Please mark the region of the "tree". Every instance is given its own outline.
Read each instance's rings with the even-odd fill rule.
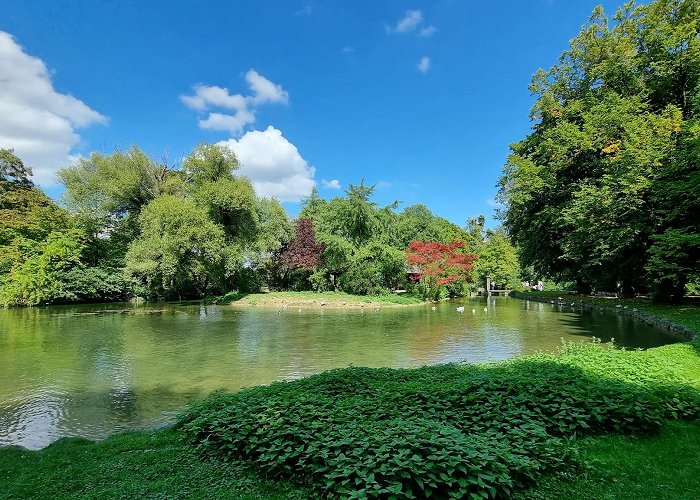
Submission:
[[[110,155],[104,155],[96,152],[58,171],[58,178],[66,188],[62,198],[64,203],[74,216],[75,224],[88,235],[87,259],[94,265],[105,265],[122,268],[129,243],[138,237],[138,217],[142,209],[159,195],[170,191],[175,180],[167,161],[161,164],[154,161],[135,145],[125,152],[117,151]]]
[[[126,272],[141,282],[155,298],[174,299],[204,295],[211,292],[224,290],[226,274],[241,262],[242,256],[233,249],[225,245],[225,235],[223,229],[209,219],[205,209],[196,205],[193,200],[172,195],[161,195],[145,207],[139,217],[140,237],[131,244],[126,257]]]
[[[0,188],[4,187],[8,184],[24,187],[33,187],[31,179],[32,171],[30,167],[25,166],[21,159],[15,155],[13,149],[4,149],[0,148]]]
[[[700,169],[697,162],[700,157],[700,119],[688,120],[680,140],[683,147],[679,149],[677,159],[652,188],[655,209],[652,215],[658,229],[652,237],[652,244],[649,251],[650,257],[645,267],[653,279],[653,288],[659,299],[676,302],[681,299],[687,282],[700,281],[700,216],[700,196]]]
[[[302,290],[307,290],[311,284],[318,290],[325,288],[319,280],[321,276],[316,276],[314,280],[310,280],[312,273],[322,265],[325,244],[317,241],[313,221],[307,218],[300,218],[295,221],[295,229],[294,236],[284,243],[273,255],[270,261],[266,266],[271,285],[276,288]]]
[[[354,253],[349,262],[347,268],[338,281],[339,286],[344,292],[360,295],[379,295],[391,293],[393,289],[404,286],[406,282],[406,272],[405,253],[380,241],[371,241]]]
[[[314,226],[312,219],[297,219],[295,222],[295,233],[294,238],[285,245],[280,255],[283,266],[289,269],[301,269],[307,271],[312,271],[320,265],[323,253],[325,249],[325,245],[316,241]]]
[[[474,254],[458,252],[464,250],[465,244],[461,242],[444,243],[421,241],[412,241],[406,251],[406,261],[408,265],[417,267],[419,271],[418,279],[424,291],[425,295],[436,298],[441,286],[460,280],[465,281],[469,280],[476,258]]]
[[[182,171],[187,182],[197,186],[205,183],[209,183],[224,179],[232,179],[234,170],[239,169],[239,162],[234,152],[230,149],[222,145],[202,143],[195,148],[189,156],[184,160]]]
[[[65,188],[64,200],[69,209],[82,216],[97,219],[106,226],[115,218],[128,215],[137,216],[145,205],[164,192],[171,170],[166,164],[157,164],[135,145],[125,152],[118,151],[110,155],[104,155],[94,152],[87,158],[82,158],[72,165],[58,171],[58,176]]]
[[[478,259],[475,263],[475,271],[479,283],[484,287],[488,277],[493,282],[511,289],[519,286],[520,282],[520,269],[517,252],[504,230],[500,227],[499,229],[486,231],[486,236],[479,248],[478,253]]]
[[[530,116],[537,121],[531,134],[513,147],[500,182],[499,197],[507,207],[501,216],[526,265],[532,265],[535,271],[559,280],[576,279],[579,290],[619,288],[628,296],[660,280],[647,274],[660,268],[648,265],[654,243],[662,241],[658,233],[668,225],[654,192],[665,192],[669,177],[688,146],[682,136],[698,118],[693,104],[700,80],[699,0],[659,0],[646,5],[627,4],[610,20],[599,7],[554,68],[536,73],[530,89],[539,96]],[[659,243],[654,251],[658,255],[673,251]],[[693,205],[681,200],[680,209],[689,215]],[[688,273],[674,273],[676,288]],[[697,161],[689,169],[698,169]]]

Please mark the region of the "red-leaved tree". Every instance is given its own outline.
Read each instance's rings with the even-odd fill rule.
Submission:
[[[459,280],[468,280],[477,258],[474,254],[464,252],[466,245],[462,242],[445,243],[422,241],[412,241],[406,251],[406,259],[410,269],[418,271],[411,274],[412,279],[420,281],[424,288],[426,295],[434,295],[431,291],[440,286]]]
[[[322,256],[325,249],[325,245],[316,241],[314,226],[312,219],[306,218],[296,220],[296,229],[294,238],[286,244],[281,253],[280,258],[282,265],[287,269],[301,269],[311,271],[315,269],[321,262]]]

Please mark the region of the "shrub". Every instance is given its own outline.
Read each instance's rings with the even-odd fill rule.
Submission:
[[[380,497],[411,498],[433,494],[439,496],[489,498],[509,495],[513,489],[536,480],[542,473],[575,464],[568,438],[578,434],[608,431],[621,432],[654,432],[667,417],[697,418],[700,414],[699,390],[682,379],[665,373],[659,361],[643,353],[616,351],[603,346],[568,347],[561,356],[537,355],[501,364],[482,366],[447,365],[408,370],[354,368],[332,371],[301,380],[245,390],[235,394],[216,394],[195,405],[178,422],[189,438],[207,452],[226,457],[248,459],[267,474],[308,479],[330,494],[346,497]]]

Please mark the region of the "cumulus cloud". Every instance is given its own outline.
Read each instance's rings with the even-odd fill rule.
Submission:
[[[329,181],[322,179],[321,183],[324,188],[331,189],[335,189],[339,190],[343,188],[342,187],[338,179],[334,179]]]
[[[422,73],[426,73],[430,69],[431,61],[430,57],[426,56],[422,57],[417,66],[418,70]]]
[[[231,139],[218,143],[228,147],[235,152],[241,165],[239,172],[251,180],[257,193],[262,196],[275,197],[282,201],[298,201],[310,194],[315,184],[314,178],[315,170],[300,154],[297,148],[283,136],[281,131],[269,125],[265,131],[248,131],[239,140]]]
[[[423,20],[423,13],[419,10],[408,10],[404,16],[398,21],[394,27],[387,27],[387,32],[392,33],[399,33],[397,34],[409,33],[415,30],[420,25]]]
[[[281,85],[275,84],[251,68],[246,74],[245,78],[250,90],[250,95],[231,94],[227,88],[202,84],[194,85],[194,95],[180,95],[181,101],[190,108],[202,114],[198,121],[200,128],[227,131],[235,135],[240,134],[246,126],[255,122],[257,108],[262,105],[275,103],[282,104],[288,104],[289,100],[288,92],[283,89]]]
[[[26,53],[10,34],[0,31],[0,147],[13,149],[25,164],[32,167],[36,183],[46,186],[54,185],[56,171],[74,161],[73,148],[81,141],[76,129],[96,123],[106,123],[108,119],[73,96],[59,93],[54,89],[49,71],[43,61]]]

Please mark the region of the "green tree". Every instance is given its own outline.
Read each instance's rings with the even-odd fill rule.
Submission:
[[[59,181],[66,187],[62,200],[75,217],[75,222],[89,237],[86,258],[94,265],[107,265],[121,267],[129,242],[138,236],[138,217],[142,209],[157,196],[169,191],[174,181],[170,168],[165,164],[157,164],[135,145],[125,152],[118,151],[110,155],[105,155],[95,152],[58,172]]]
[[[665,253],[657,232],[667,224],[653,193],[662,192],[685,146],[681,138],[690,121],[696,120],[693,106],[694,92],[700,82],[700,43],[698,19],[700,4],[697,0],[661,0],[640,6],[629,3],[611,19],[598,7],[558,63],[548,71],[539,70],[530,86],[538,98],[531,115],[537,122],[532,133],[513,146],[500,183],[500,197],[507,207],[502,215],[506,228],[519,248],[524,265],[532,265],[535,271],[559,280],[576,279],[580,291],[619,286],[627,296],[645,287],[649,273],[660,268],[648,265],[654,241],[657,255]],[[682,202],[680,209],[687,213],[693,206]],[[676,286],[683,277],[675,273]]]
[[[18,186],[29,187],[33,186],[31,179],[32,172],[30,167],[26,166],[20,158],[15,155],[13,149],[4,149],[0,148],[0,186],[5,186],[9,184],[13,184]]]
[[[213,290],[222,291],[227,270],[233,263],[238,264],[242,258],[241,254],[225,244],[225,234],[222,228],[210,220],[205,209],[198,206],[193,200],[173,195],[161,195],[146,206],[139,216],[140,237],[131,244],[126,257],[126,272],[141,282],[155,298],[174,299],[205,295]]]
[[[482,286],[486,286],[486,279],[490,278],[492,282],[511,289],[520,287],[521,273],[517,252],[504,230],[500,229],[486,231],[486,237],[480,246],[477,254],[478,258],[475,263],[475,271],[478,282]]]

